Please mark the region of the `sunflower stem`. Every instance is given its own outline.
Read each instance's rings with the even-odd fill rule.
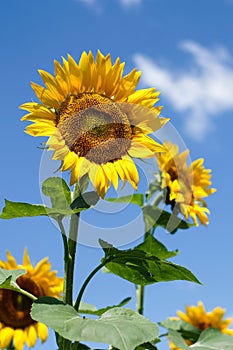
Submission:
[[[136,308],[137,312],[141,315],[143,315],[144,309],[144,297],[145,287],[142,285],[136,285],[136,297],[137,301]]]
[[[88,284],[92,278],[99,270],[105,266],[106,262],[98,265],[88,276],[84,282],[80,290],[75,303],[74,307],[77,312],[79,309],[80,303],[84,292]]]
[[[145,286],[141,285],[135,285],[136,289],[136,309],[139,314],[143,315],[144,309],[144,302]],[[153,201],[152,204],[154,206],[158,206],[160,203],[164,198],[164,194],[160,192]],[[152,234],[153,235],[155,229],[151,229],[153,230],[146,231],[144,235],[144,242],[148,236]]]
[[[62,220],[58,219],[57,222],[59,226],[62,237],[64,249],[64,263],[65,263],[68,256],[68,247],[67,238],[64,226],[62,222]]]
[[[76,214],[72,214],[70,220],[69,237],[67,242],[67,240],[64,227],[61,221],[58,222],[62,235],[64,247],[64,281],[63,298],[63,302],[66,304],[73,305],[73,293],[74,275],[74,271],[76,251],[77,246],[78,230],[80,214],[78,213]],[[64,338],[60,337],[59,350],[68,350],[72,348],[72,342]],[[80,189],[77,183],[74,188],[73,197],[74,201],[80,194]]]
[[[67,245],[65,261],[65,279],[64,296],[63,300],[66,304],[73,305],[73,284],[75,259],[77,243],[78,234],[78,230],[80,214],[76,213],[71,215],[70,224],[69,236]],[[73,196],[73,200],[74,200],[80,195],[80,191],[79,186],[80,185],[76,184],[74,190]]]
[[[163,199],[164,199],[164,195],[161,191],[155,198],[152,203],[152,206],[158,206]]]

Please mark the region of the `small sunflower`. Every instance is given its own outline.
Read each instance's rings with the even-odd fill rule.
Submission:
[[[71,170],[71,185],[77,182],[83,175],[87,174],[100,196],[104,197],[111,184],[117,189],[119,177],[123,182],[129,181],[135,190],[139,180],[137,168],[132,158],[142,158],[153,157],[156,152],[161,152],[164,148],[148,135],[162,127],[168,120],[159,116],[162,107],[154,107],[160,93],[153,88],[135,90],[142,72],[133,69],[129,74],[123,76],[125,62],[121,63],[118,57],[113,65],[110,54],[104,56],[99,50],[95,61],[91,50],[89,53],[83,52],[78,64],[69,54],[67,60],[63,58],[63,65],[55,61],[55,77],[43,70],[38,70],[44,82],[45,88],[32,82],[32,87],[41,103],[31,102],[25,103],[20,107],[30,112],[21,119],[34,122],[25,131],[32,136],[48,136],[47,148],[54,151],[53,159],[62,160],[61,171]]]
[[[34,321],[30,316],[32,300],[20,293],[10,290],[0,289],[0,349],[7,349],[12,343],[16,350],[22,350],[26,344],[29,348],[35,346],[37,338],[38,338],[43,342],[48,338],[48,329],[44,324]],[[31,264],[27,249],[25,249],[22,265],[18,265],[11,253],[7,251],[7,261],[0,260],[0,267],[9,270],[24,268],[27,272],[17,279],[17,284],[23,289],[38,297],[47,296],[60,297],[63,287],[63,279],[56,276],[56,271],[51,271],[51,265],[48,261],[48,258],[42,259],[34,268]]]
[[[165,203],[171,205],[172,209],[182,213],[187,220],[190,216],[196,226],[199,218],[200,223],[204,225],[208,224],[208,214],[210,213],[207,207],[206,202],[202,199],[217,191],[213,188],[210,188],[211,182],[211,170],[205,169],[203,165],[204,159],[200,158],[188,165],[187,164],[187,157],[189,153],[189,150],[185,150],[184,152],[180,153],[177,145],[168,142],[164,142],[165,152],[156,155],[159,168],[161,175],[161,187],[165,193]]]
[[[186,313],[181,311],[177,311],[178,318],[171,318],[174,319],[179,319],[192,325],[198,328],[202,331],[208,328],[214,327],[220,330],[223,334],[227,334],[233,336],[233,329],[228,328],[232,322],[233,318],[224,319],[225,310],[220,307],[217,307],[210,312],[206,312],[203,302],[199,301],[197,306],[186,306]],[[170,345],[170,349],[175,350],[180,350],[171,341]],[[193,344],[189,340],[185,340],[188,345]]]

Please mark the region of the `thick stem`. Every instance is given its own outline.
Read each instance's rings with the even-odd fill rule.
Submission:
[[[63,225],[62,220],[57,220],[57,222],[59,226],[63,242],[64,256],[64,271],[66,271],[67,267],[67,262],[69,258],[69,254],[68,247],[67,239],[65,229]],[[67,281],[66,280],[66,274],[64,274],[64,278],[63,293],[63,302],[64,300],[64,296],[65,294]]]
[[[144,309],[144,295],[145,287],[142,285],[136,285],[136,295],[137,301],[136,308],[138,313],[142,315],[143,315]]]
[[[163,199],[164,199],[164,195],[161,191],[155,198],[152,203],[152,206],[158,206]]]
[[[76,251],[78,235],[78,230],[80,214],[78,213],[76,214],[72,214],[70,221],[70,226],[68,244],[68,254],[66,264],[65,274],[66,282],[64,297],[64,301],[66,304],[73,305],[73,288],[74,270]],[[77,183],[74,190],[73,199],[73,200],[77,198],[80,194],[79,187]]]
[[[63,298],[63,302],[66,304],[73,305],[73,293],[74,273],[75,259],[77,243],[78,235],[78,230],[80,214],[72,214],[70,220],[69,238],[67,239],[64,227],[61,221],[58,222],[62,235],[64,247],[64,281]],[[59,346],[59,350],[70,350],[72,347],[72,342],[59,336],[58,335]],[[73,197],[74,201],[80,194],[79,187],[76,183],[74,190]]]
[[[144,309],[144,300],[145,286],[140,285],[136,285],[136,298],[137,302],[136,305],[136,309],[139,314],[143,315]],[[153,199],[152,205],[154,206],[158,206],[163,199],[164,197],[163,193],[160,192],[154,200]],[[153,231],[149,230],[150,231],[145,232],[144,238],[144,242],[148,236],[152,234],[153,234],[154,230],[153,228]]]

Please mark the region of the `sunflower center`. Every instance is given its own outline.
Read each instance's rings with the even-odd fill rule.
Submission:
[[[77,96],[70,96],[62,105],[57,116],[57,126],[67,146],[80,157],[84,157],[93,162],[101,164],[118,159],[125,155],[130,147],[132,134],[131,126],[127,115],[121,109],[119,104],[115,103],[110,99],[104,96],[94,93],[84,93]]]
[[[32,300],[25,296],[20,293],[10,290],[0,289],[0,322],[4,323],[7,326],[14,328],[21,328],[23,329],[28,326],[36,322],[30,317],[30,315]],[[44,296],[44,292],[42,287],[38,286],[32,279],[24,275],[25,276],[20,276],[17,280],[18,285],[23,289],[38,297]]]

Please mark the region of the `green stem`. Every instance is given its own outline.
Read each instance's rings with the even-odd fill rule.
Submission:
[[[64,249],[64,261],[68,255],[68,247],[66,234],[65,229],[63,225],[62,220],[58,219],[57,222],[59,226],[61,234],[62,234],[62,237]]]
[[[75,303],[74,307],[77,312],[79,309],[80,303],[84,292],[88,284],[92,278],[101,268],[105,266],[106,262],[105,260],[105,263],[102,263],[97,266],[88,276],[84,282],[80,290]]]
[[[136,301],[137,299],[136,305],[136,309],[139,314],[143,315],[144,309],[144,300],[145,286],[140,285],[136,285]],[[161,192],[160,192],[153,201],[152,204],[154,206],[158,206],[163,199],[164,198],[164,194]],[[145,233],[144,238],[144,242],[148,236],[154,233],[154,228],[151,232],[150,230],[146,232]]]
[[[164,195],[161,191],[155,198],[152,203],[152,206],[158,206],[163,199],[164,199]]]
[[[136,285],[136,298],[137,300],[136,309],[139,314],[143,315],[144,309],[144,295],[145,287],[142,285]]]
[[[64,256],[64,271],[68,270],[67,269],[67,263],[69,259],[69,253],[67,239],[66,232],[63,224],[61,219],[58,219],[57,222],[58,223],[62,238],[63,242]],[[63,350],[64,349],[69,348],[69,344],[67,344],[67,340],[63,338],[56,332],[55,331],[56,341],[59,349]],[[64,272],[64,276],[63,295],[63,301],[65,300],[66,288],[67,282],[66,275]]]
[[[67,239],[65,229],[63,225],[62,220],[57,220],[57,222],[59,226],[63,242],[64,254],[64,269],[66,272],[67,266],[67,262],[69,258],[69,254],[68,247]],[[63,295],[65,295],[66,285],[66,281],[67,283],[65,276],[64,277],[64,282],[63,291]]]
[[[38,298],[33,295],[25,290],[24,290],[20,288],[19,292],[29,298],[34,301],[38,299]]]
[[[72,350],[78,350],[79,344],[79,342],[75,342],[73,345]]]
[[[80,214],[72,214],[70,220],[69,238],[67,239],[65,230],[61,220],[58,220],[58,223],[62,236],[64,248],[64,279],[63,298],[63,302],[66,304],[73,305],[73,295],[74,273],[75,259],[77,244],[78,234],[78,230]],[[70,350],[72,347],[72,342],[58,335],[58,342],[59,350]],[[73,198],[71,199],[75,200],[80,194],[79,186],[76,184],[74,189]]]
[[[66,259],[65,268],[65,284],[64,297],[64,301],[66,304],[73,305],[73,286],[75,258],[76,252],[78,234],[78,230],[80,214],[79,213],[71,215],[70,224],[70,226],[68,244],[68,255]],[[80,194],[79,187],[77,183],[74,190],[73,199],[74,201]]]

